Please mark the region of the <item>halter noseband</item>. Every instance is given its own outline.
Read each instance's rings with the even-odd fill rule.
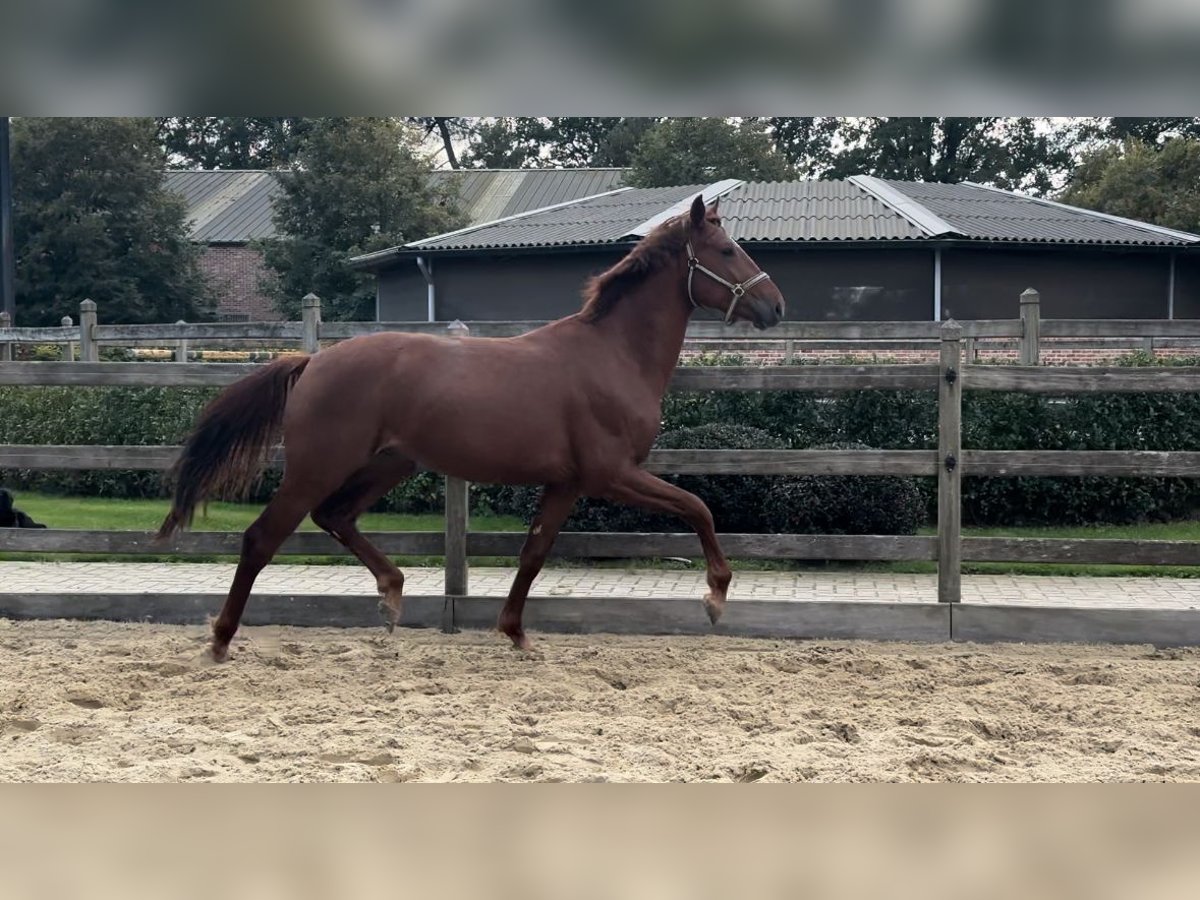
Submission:
[[[732,294],[732,300],[726,312],[724,322],[728,325],[731,321],[738,303],[753,286],[770,277],[765,271],[760,271],[748,280],[738,283],[734,283],[717,274],[700,263],[693,250],[690,238],[685,243],[688,255],[688,278],[687,282],[688,298],[694,308],[699,308],[699,304],[695,301],[692,290],[692,283],[693,275],[697,270],[708,276],[730,290]]]

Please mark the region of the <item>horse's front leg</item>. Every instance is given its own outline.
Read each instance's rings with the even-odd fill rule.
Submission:
[[[523,608],[532,583],[540,571],[554,542],[578,496],[578,491],[574,486],[549,485],[544,488],[538,511],[533,520],[520,554],[519,569],[498,619],[498,629],[510,637],[515,647],[528,651],[532,646],[524,631],[522,624]]]
[[[728,588],[732,575],[726,558],[717,540],[712,514],[705,503],[696,496],[639,468],[625,471],[605,495],[606,499],[655,511],[673,514],[683,519],[698,535],[706,559],[707,569],[707,582],[711,591],[704,597],[704,605],[711,622],[715,625],[724,611]]]

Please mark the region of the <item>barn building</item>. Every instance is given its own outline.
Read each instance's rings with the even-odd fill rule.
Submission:
[[[979,185],[905,182],[858,175],[844,180],[759,183],[729,180],[703,185],[645,189],[616,187],[591,196],[506,215],[460,230],[355,258],[352,264],[378,274],[377,317],[381,321],[540,320],[561,317],[578,309],[583,281],[615,262],[657,223],[684,210],[697,194],[719,201],[726,228],[771,275],[789,301],[788,319],[881,321],[1015,318],[1020,291],[1034,285],[1042,294],[1042,316],[1054,318],[1200,318],[1200,236]]]

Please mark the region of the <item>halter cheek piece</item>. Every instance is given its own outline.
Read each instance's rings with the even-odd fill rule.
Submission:
[[[726,312],[724,323],[729,324],[732,320],[736,308],[739,302],[753,286],[770,277],[765,271],[761,271],[749,279],[739,283],[734,283],[717,274],[700,263],[694,252],[689,238],[686,244],[688,259],[688,279],[687,284],[688,298],[694,308],[699,308],[699,304],[695,301],[692,290],[692,280],[695,272],[699,271],[731,290],[732,300]]]

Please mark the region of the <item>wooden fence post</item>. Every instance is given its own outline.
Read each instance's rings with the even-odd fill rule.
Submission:
[[[314,293],[310,292],[302,298],[302,348],[304,352],[312,354],[318,352],[320,348],[319,340],[321,319],[320,308],[321,302],[319,297]]]
[[[961,430],[962,352],[961,344],[962,327],[951,318],[941,327],[941,343],[938,397],[939,423],[938,484],[938,602],[956,603],[961,601],[961,481],[962,463]]]
[[[1020,295],[1020,318],[1022,325],[1022,336],[1020,340],[1020,364],[1024,366],[1035,366],[1039,364],[1040,352],[1040,294],[1032,288],[1028,288]]]
[[[182,338],[177,341],[175,352],[175,361],[179,363],[186,363],[188,359],[188,341]],[[182,326],[187,323],[183,320],[177,320],[176,325]]]
[[[6,341],[0,341],[0,362],[12,361],[14,357],[13,344]],[[11,328],[11,315],[6,311],[0,311],[0,330]]]
[[[99,362],[99,349],[93,337],[93,330],[97,323],[97,305],[92,299],[84,299],[80,305],[80,362]]]
[[[468,567],[466,545],[469,522],[469,483],[463,479],[447,476],[445,480],[445,602],[443,616],[443,631],[452,632],[456,630],[454,624],[454,598],[468,595]],[[458,339],[469,334],[469,328],[458,319],[448,326],[449,333]]]
[[[61,352],[63,361],[74,361],[74,348],[75,346],[73,341],[68,341],[61,345]],[[72,317],[68,316],[63,316],[60,321],[60,325],[65,328],[71,327],[74,323]]]

